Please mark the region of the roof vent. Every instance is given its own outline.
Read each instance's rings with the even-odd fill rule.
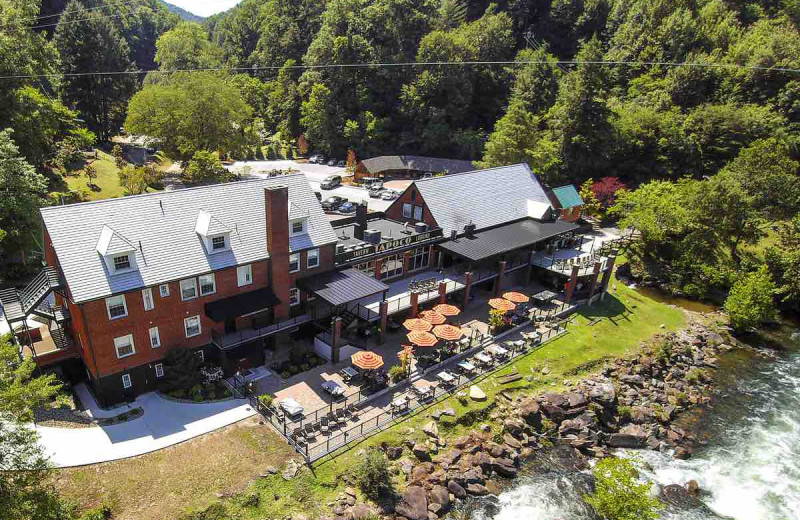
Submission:
[[[404,234],[412,234],[411,226],[407,221],[404,225],[402,232]]]
[[[364,229],[363,239],[365,242],[376,245],[380,243],[381,237],[381,231],[374,229]]]
[[[465,237],[466,236],[470,238],[474,237],[474,233],[476,228],[476,226],[474,223],[470,221],[470,223],[464,226]]]
[[[416,222],[414,226],[416,234],[417,233],[423,233],[427,231],[428,229],[428,225],[424,222]]]

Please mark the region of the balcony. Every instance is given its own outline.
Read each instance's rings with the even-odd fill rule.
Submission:
[[[605,271],[607,264],[608,258],[604,256],[600,256],[592,252],[586,252],[574,249],[564,249],[556,251],[552,256],[542,252],[534,254],[531,264],[543,268],[560,275],[570,277],[574,266],[578,267],[578,276],[585,276],[593,274],[595,262],[600,261],[600,272]]]
[[[211,343],[223,350],[229,350],[253,341],[259,339],[264,338],[283,331],[289,330],[300,325],[310,322],[315,318],[308,314],[302,314],[292,318],[269,325],[238,330],[234,332],[224,334],[212,331]]]

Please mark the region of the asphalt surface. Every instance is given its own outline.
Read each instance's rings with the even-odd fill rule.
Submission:
[[[346,176],[346,169],[342,168],[306,163],[301,163],[290,160],[280,160],[276,161],[248,161],[236,162],[226,168],[238,173],[244,177],[252,177],[267,178],[271,170],[285,170],[290,168],[302,172],[307,178],[314,191],[321,193],[323,199],[334,195],[343,197],[352,202],[359,203],[367,200],[369,210],[376,211],[384,211],[391,205],[392,201],[387,201],[377,198],[370,198],[366,189],[354,186],[340,186],[330,190],[321,190],[320,182],[330,175],[337,175]],[[403,189],[405,183],[394,181],[391,187],[399,192]]]

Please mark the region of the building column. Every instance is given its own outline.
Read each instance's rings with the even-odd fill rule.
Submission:
[[[464,296],[463,301],[462,310],[466,310],[469,302],[473,275],[472,272],[466,272],[465,275],[465,281]]]
[[[446,282],[440,280],[438,288],[439,296],[439,302],[440,304],[444,304],[446,303],[446,299],[447,291],[446,293],[447,286]]]
[[[375,260],[375,275],[374,275],[376,279],[380,280],[380,276],[382,267],[384,261],[383,258],[381,258]]]
[[[379,326],[380,333],[379,338],[382,345],[385,341],[385,337],[387,332],[388,320],[388,301],[384,299],[380,302],[379,309],[380,321],[379,319],[380,327]]]
[[[500,261],[499,266],[498,275],[495,281],[494,296],[499,297],[502,292],[502,284],[505,274],[506,267],[507,263],[506,261]]]
[[[590,284],[589,293],[589,304],[592,304],[592,299],[595,293],[597,287],[597,283],[601,265],[602,262],[596,261],[593,268],[592,276]]]
[[[429,268],[435,265],[436,261],[436,257],[435,248],[431,246],[422,246],[425,247],[429,247],[429,257],[428,266]]]
[[[604,293],[607,292],[614,266],[616,258],[616,256],[612,254],[612,255],[608,257],[606,268],[602,278],[601,284],[600,291]]]
[[[573,265],[571,275],[565,293],[565,303],[569,304],[571,301],[577,284],[578,274],[580,269],[577,265]]]
[[[527,287],[530,283],[532,275],[533,267],[532,263],[534,252],[530,251],[528,260],[528,264],[525,269],[523,281],[523,287]]]
[[[405,276],[410,272],[411,268],[411,262],[412,257],[411,250],[408,250],[403,253],[403,276]]]
[[[410,292],[410,318],[416,318],[418,314],[419,309],[418,298],[419,294],[415,291]]]
[[[333,320],[332,329],[332,358],[331,360],[334,364],[339,362],[340,353],[339,350],[341,346],[341,339],[342,325],[340,317],[336,316]]]

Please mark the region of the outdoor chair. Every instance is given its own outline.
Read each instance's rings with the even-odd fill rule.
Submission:
[[[360,411],[360,406],[359,404],[355,404],[351,406],[350,417],[353,422],[357,422],[358,420],[359,415]]]
[[[305,434],[302,427],[298,427],[293,430],[293,431],[292,435],[293,439],[298,440],[304,438]]]
[[[326,416],[329,422],[331,428],[335,428],[339,427],[338,420],[333,412],[329,412]]]
[[[322,435],[328,435],[330,430],[329,426],[329,422],[327,418],[328,417],[322,417],[319,422],[320,426],[320,431]]]
[[[305,433],[306,438],[312,438],[316,437],[315,427],[311,423],[307,423],[304,427]]]
[[[346,424],[346,418],[343,410],[339,408],[336,412],[337,421],[342,425]]]

